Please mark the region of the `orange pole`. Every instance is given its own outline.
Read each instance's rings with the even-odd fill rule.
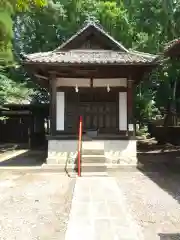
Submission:
[[[78,149],[78,175],[80,178],[81,174],[81,153],[82,139],[82,116],[80,116],[79,127],[79,134]]]

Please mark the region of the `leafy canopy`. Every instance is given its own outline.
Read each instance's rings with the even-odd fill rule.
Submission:
[[[12,101],[16,102],[23,99],[28,97],[31,91],[24,84],[18,83],[12,80],[8,77],[7,70],[3,69],[9,65],[13,64],[14,60],[13,48],[12,43],[14,35],[13,27],[13,23],[14,17],[18,12],[28,11],[34,8],[41,8],[46,4],[46,0],[1,0],[0,3],[0,106],[6,102]]]

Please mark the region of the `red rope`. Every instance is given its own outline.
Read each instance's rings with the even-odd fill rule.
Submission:
[[[78,175],[80,178],[81,174],[81,154],[82,140],[82,116],[80,116],[79,127],[79,134],[78,149]]]

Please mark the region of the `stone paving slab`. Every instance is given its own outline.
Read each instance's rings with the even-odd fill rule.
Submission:
[[[66,233],[65,240],[86,240],[136,240],[143,239],[140,230],[133,220],[130,215],[123,199],[123,195],[120,190],[114,177],[82,177],[77,179],[73,197],[71,210],[69,219],[68,226]]]

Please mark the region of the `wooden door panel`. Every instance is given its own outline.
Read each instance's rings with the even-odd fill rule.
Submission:
[[[78,110],[78,95],[75,93],[71,92],[67,92],[65,95],[66,99],[65,104],[65,131],[69,133],[77,133],[78,129],[78,115],[79,117]]]
[[[115,102],[88,102],[84,103],[81,103],[80,112],[83,118],[83,128],[84,130],[93,129],[99,129],[100,132],[112,132],[116,131],[117,127],[117,106]]]

